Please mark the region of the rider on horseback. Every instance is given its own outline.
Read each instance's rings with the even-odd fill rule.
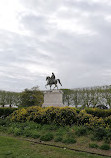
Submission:
[[[55,76],[53,72],[52,71],[51,82],[53,83],[55,79]]]
[[[51,77],[49,76],[46,77],[47,85],[46,83],[45,87],[49,85],[50,86],[50,90],[51,90],[51,86],[54,84],[55,85],[54,89],[56,86],[58,90],[57,82],[58,83],[62,86],[61,81],[60,83],[60,79],[56,79],[54,73],[52,73]]]

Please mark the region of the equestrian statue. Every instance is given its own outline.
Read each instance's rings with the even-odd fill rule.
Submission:
[[[56,79],[54,73],[52,73],[51,77],[49,76],[46,77],[47,85],[46,83],[45,87],[49,85],[50,86],[50,90],[51,90],[51,86],[54,85],[55,85],[54,89],[55,88],[57,87],[58,90],[57,82],[58,83],[62,86],[61,81],[60,83],[60,79]]]

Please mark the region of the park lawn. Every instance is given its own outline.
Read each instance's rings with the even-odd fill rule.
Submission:
[[[19,139],[19,137],[16,138],[11,136],[2,136],[4,135],[0,136],[0,158],[103,158],[102,156],[98,156],[85,153],[77,152],[65,149],[61,149],[61,148],[45,146],[40,144],[36,144],[31,142],[28,142],[24,140]],[[104,156],[104,158],[109,158],[105,156]]]
[[[1,123],[2,124],[0,127],[0,135],[3,136],[11,135],[12,137],[15,136],[19,139],[21,139],[20,138],[24,140],[28,139],[32,141],[46,143],[44,144],[51,145],[55,145],[61,147],[73,149],[79,150],[92,153],[103,154],[101,155],[111,156],[111,148],[108,150],[101,150],[99,147],[105,142],[104,139],[97,141],[99,140],[92,140],[91,138],[93,135],[94,134],[90,131],[86,131],[89,133],[85,133],[85,132],[87,128],[82,126],[81,127],[75,126],[69,127],[71,126],[64,126],[66,127],[51,125],[41,125],[34,122],[28,122],[22,123],[16,122],[5,122],[7,121],[6,120],[2,120]],[[58,137],[62,137],[62,140],[71,138],[77,141],[74,143],[70,143],[72,142],[67,143],[62,141],[55,141],[55,137],[56,139]],[[47,135],[48,133],[48,136],[47,137],[45,136],[45,138],[50,138],[53,134],[53,136],[54,137],[49,140],[45,140],[41,139],[42,136]],[[98,148],[93,148],[89,147],[89,144],[95,144],[99,146]],[[81,130],[83,131],[82,135],[78,136],[77,131],[80,132]],[[111,147],[111,142],[109,143],[110,147]],[[2,121],[6,121],[4,122]]]

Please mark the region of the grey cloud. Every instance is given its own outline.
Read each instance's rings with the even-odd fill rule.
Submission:
[[[111,23],[104,18],[108,15],[111,15],[110,7],[109,4],[97,3],[96,4],[91,1],[76,1],[68,0],[63,1],[57,0],[52,1],[50,0],[47,1],[43,0],[31,0],[33,1],[22,0],[21,3],[24,7],[24,11],[19,16],[19,24],[23,26],[26,31],[29,31],[29,35],[24,35],[4,30],[0,30],[0,75],[1,77],[0,82],[0,86],[2,89],[19,91],[25,88],[29,88],[35,85],[39,85],[41,89],[44,89],[46,75],[51,75],[51,72],[55,72],[57,78],[60,78],[64,88],[69,88],[89,86],[106,84],[110,84],[111,76],[110,72],[111,68],[111,47],[110,43],[111,31]],[[72,20],[72,24],[74,23],[73,19],[78,22],[76,27],[83,27],[83,30],[90,30],[90,33],[86,32],[83,34],[75,31],[71,31],[70,28],[74,30],[73,25],[68,28],[64,30],[64,26],[61,22],[61,28],[58,27],[58,23],[65,19],[65,25]]]

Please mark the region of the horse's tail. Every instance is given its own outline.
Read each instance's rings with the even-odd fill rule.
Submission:
[[[61,81],[60,83],[60,79],[57,79],[57,80],[62,87]]]

